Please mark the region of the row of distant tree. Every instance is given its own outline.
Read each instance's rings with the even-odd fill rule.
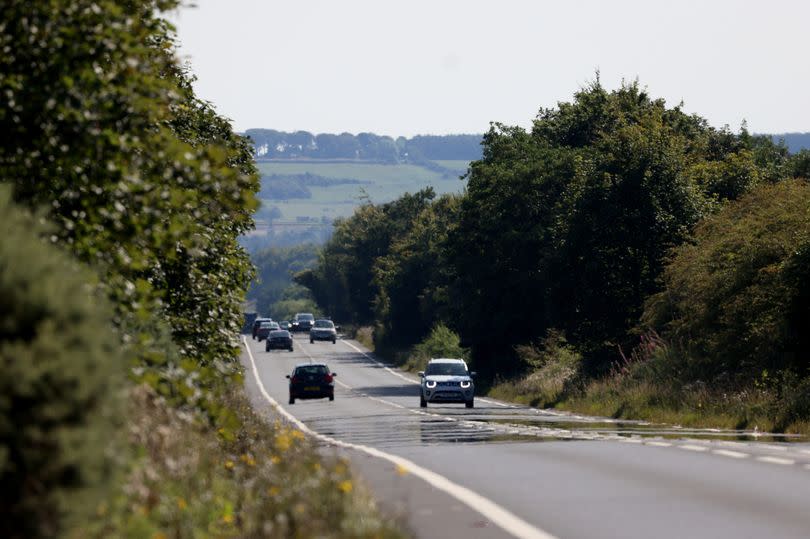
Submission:
[[[362,133],[355,135],[348,133],[315,135],[306,131],[290,133],[267,129],[250,129],[245,133],[253,141],[257,157],[271,159],[358,159],[392,164],[401,163],[421,164],[432,160],[475,160],[481,157],[481,135],[472,135],[416,136],[412,138],[381,136],[371,133]]]
[[[253,142],[258,157],[272,159],[357,159],[388,163],[409,163],[422,164],[427,161],[442,160],[476,160],[481,158],[483,135],[475,134],[447,135],[422,135],[411,138],[382,136],[371,133],[362,133],[355,135],[348,133],[315,135],[307,131],[285,132],[268,129],[249,129],[245,133]],[[779,144],[782,140],[790,152],[795,153],[803,149],[810,149],[810,133],[786,133],[770,135],[775,144]]]
[[[810,149],[793,154],[770,137],[712,128],[705,119],[650,97],[635,83],[610,92],[596,82],[556,109],[541,110],[531,130],[495,124],[483,138],[483,157],[471,164],[466,193],[437,197],[428,189],[382,205],[363,204],[351,218],[339,221],[315,268],[297,274],[296,281],[310,289],[321,307],[343,321],[375,325],[378,343],[402,348],[420,342],[438,322],[452,327],[470,349],[476,369],[490,379],[518,374],[527,367],[516,352],[517,346],[541,342],[549,334],[563,335],[583,359],[582,376],[600,376],[633,350],[642,334],[653,330],[683,349],[680,373],[700,364],[689,376],[743,384],[762,373],[789,370],[802,379],[810,372],[807,356],[808,274],[810,186],[802,178],[810,177]]]

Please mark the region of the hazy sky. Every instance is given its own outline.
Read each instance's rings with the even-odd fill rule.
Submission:
[[[736,131],[745,119],[751,131],[772,133],[810,131],[810,65],[808,31],[810,4],[809,0],[703,0],[699,1],[573,0],[569,1],[509,0],[196,0],[197,8],[183,8],[173,19],[178,27],[182,55],[192,63],[198,95],[214,103],[219,112],[232,119],[237,130],[258,127],[326,133],[366,131],[389,135],[483,133],[491,121],[528,126],[540,108],[554,107],[558,101],[570,101],[576,90],[592,81],[598,68],[603,85],[611,89],[637,78],[653,97],[664,97],[671,106],[683,101],[685,110],[706,117],[714,127],[728,125]]]

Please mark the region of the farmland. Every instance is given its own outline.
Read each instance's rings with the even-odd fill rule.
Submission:
[[[438,165],[452,171],[448,174],[411,164],[382,164],[358,161],[314,160],[299,161],[281,160],[257,162],[260,172],[263,176],[311,174],[332,179],[353,179],[362,182],[322,186],[310,186],[311,198],[291,199],[261,199],[265,210],[258,215],[259,219],[268,214],[267,208],[277,207],[281,214],[276,213],[277,222],[308,221],[330,222],[336,218],[351,215],[355,207],[367,199],[375,203],[388,202],[407,192],[413,192],[430,186],[439,194],[462,191],[466,183],[458,178],[466,168],[467,161],[441,161]]]

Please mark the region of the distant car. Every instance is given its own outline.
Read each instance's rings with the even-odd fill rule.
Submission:
[[[270,322],[273,320],[270,318],[265,318],[259,317],[254,320],[252,327],[252,338],[255,339],[257,338],[257,334],[258,330],[261,325],[262,322]]]
[[[329,367],[324,364],[318,364],[309,363],[305,364],[300,364],[295,367],[291,375],[286,375],[289,380],[289,404],[294,404],[296,399],[328,398],[332,402],[334,399],[334,377],[338,375],[330,371]]]
[[[280,329],[287,330],[285,331],[290,331],[292,326],[291,322],[284,320],[286,321],[280,321],[279,323]]]
[[[288,331],[279,329],[270,332],[266,338],[265,351],[269,351],[272,349],[284,349],[294,352],[293,341],[293,337]]]
[[[313,326],[309,333],[310,343],[314,343],[315,340],[322,340],[331,341],[334,345],[336,342],[336,336],[337,334],[335,326],[333,322],[329,320],[322,319],[315,321]]]
[[[460,359],[437,358],[429,361],[425,371],[418,373],[421,378],[420,393],[420,407],[427,407],[428,402],[464,402],[467,408],[474,408],[474,384],[472,378],[477,373],[469,372],[466,362]]]
[[[280,329],[278,323],[271,321],[265,321],[261,323],[256,334],[257,338],[260,342],[265,339],[266,339],[270,332],[276,330]]]
[[[314,314],[309,313],[297,313],[292,323],[292,331],[302,331],[306,332],[310,330],[315,320]]]

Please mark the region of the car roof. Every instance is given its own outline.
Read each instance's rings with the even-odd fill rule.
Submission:
[[[463,359],[451,358],[434,358],[430,359],[429,363],[459,363],[466,364],[466,363]]]

